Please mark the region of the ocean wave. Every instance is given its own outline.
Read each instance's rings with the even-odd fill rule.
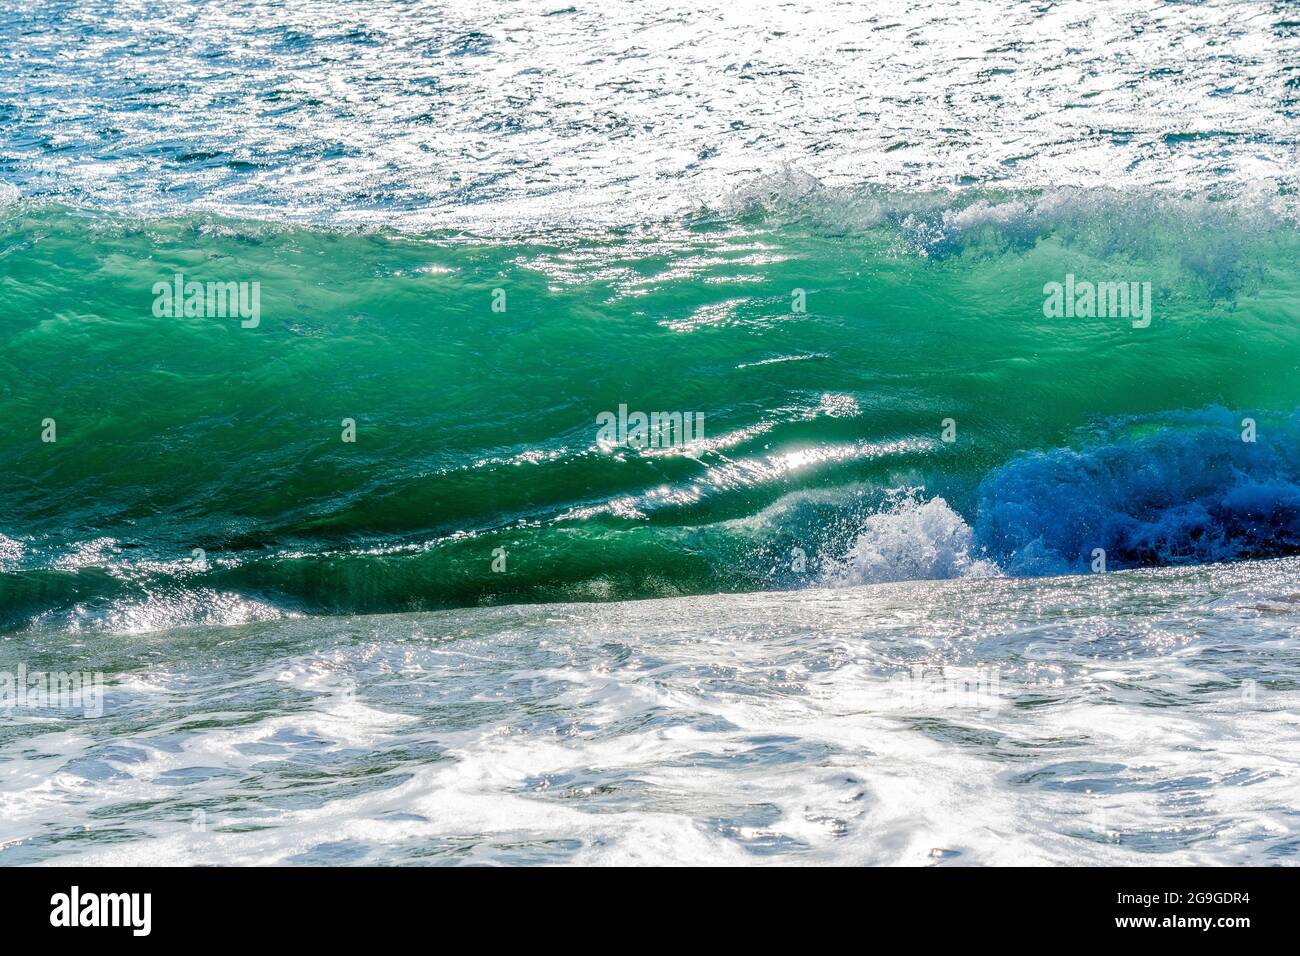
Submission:
[[[1300,231],[1244,207],[1074,192],[994,196],[883,196],[887,211],[869,227],[827,228],[812,200],[801,223],[779,207],[618,235],[589,233],[540,243],[306,228],[190,217],[141,221],[23,203],[0,218],[9,306],[0,319],[0,376],[22,386],[0,394],[0,417],[13,439],[0,444],[0,623],[13,628],[84,606],[88,620],[116,621],[112,611],[203,589],[298,614],[397,611],[497,603],[631,598],[964,574],[990,561],[1011,575],[1082,570],[1095,547],[1116,567],[1268,556],[1291,548],[1293,461],[1284,448],[1300,351]],[[1154,311],[1147,329],[1122,319],[1045,317],[1043,285],[1072,273],[1152,282]],[[261,282],[262,321],[255,330],[218,318],[153,316],[150,289],[179,270],[200,278]],[[669,448],[601,447],[598,417],[622,406],[704,416],[703,436]],[[1223,451],[1220,441],[1235,415],[1259,419],[1259,440]],[[729,320],[672,331],[716,306]],[[1085,499],[1067,501],[1075,472],[1089,476]],[[58,419],[58,442],[41,441],[44,418]],[[905,488],[923,489],[912,505],[888,497]],[[509,291],[508,310],[492,311],[493,290]],[[186,565],[195,548],[210,555],[206,569]],[[340,434],[344,419],[357,422],[355,443]],[[1116,424],[1079,435],[1089,420]],[[745,277],[743,298],[728,283]]]
[[[980,546],[1003,567],[1013,574],[1062,574],[1088,570],[1098,548],[1105,552],[1107,568],[1210,563],[1300,553],[1300,416],[1255,418],[1214,408],[1104,424],[1078,448],[1062,448],[1025,454],[994,470],[981,484],[975,533]]]

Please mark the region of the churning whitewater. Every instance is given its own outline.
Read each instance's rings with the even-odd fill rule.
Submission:
[[[603,604],[553,604],[369,617],[341,617],[129,634],[91,641],[29,631],[6,642],[6,652],[43,660],[72,653],[83,667],[113,675],[105,716],[97,720],[9,719],[3,726],[10,759],[0,785],[0,859],[7,863],[241,864],[561,863],[1142,864],[1275,864],[1295,860],[1296,725],[1300,612],[1297,558],[1266,562],[1044,579],[988,578]]]

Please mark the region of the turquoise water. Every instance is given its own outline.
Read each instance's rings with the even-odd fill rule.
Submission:
[[[1088,193],[977,197],[952,207],[913,197],[878,197],[853,226],[827,224],[814,206],[701,218],[638,233],[561,236],[525,243],[446,236],[327,230],[206,218],[139,220],[17,203],[5,212],[4,427],[4,624],[231,623],[285,613],[362,613],[538,601],[632,598],[795,587],[839,577],[867,581],[909,576],[904,551],[939,547],[1020,575],[1084,572],[1102,547],[1112,569],[1283,555],[1300,547],[1294,369],[1300,364],[1300,247],[1293,227],[1259,210]],[[1073,273],[1153,283],[1150,326],[1122,318],[1044,318],[1043,285]],[[258,325],[233,316],[155,317],[155,282],[259,281]],[[597,417],[620,407],[701,414],[704,436],[683,448],[601,447]],[[932,542],[912,519],[915,502],[939,499],[970,532]],[[893,512],[887,557],[860,562],[864,519]],[[1255,421],[1254,442],[1242,441],[1244,418]],[[924,560],[913,576],[944,576]]]
[[[579,10],[521,1],[491,13],[379,3],[364,12],[304,0],[280,4],[13,4],[0,15],[0,671],[103,673],[103,715],[42,701],[0,710],[0,862],[1239,862],[1290,862],[1296,850],[1295,561],[1300,552],[1300,304],[1295,62],[1300,27],[1270,4],[1157,5],[1120,14],[1086,5],[725,5],[707,16],[673,3]],[[601,427],[668,412],[702,424],[688,439],[643,447]],[[1051,310],[1051,285],[1123,283],[1135,308]],[[185,299],[185,281],[236,289],[231,309]],[[977,681],[974,705],[951,682]]]

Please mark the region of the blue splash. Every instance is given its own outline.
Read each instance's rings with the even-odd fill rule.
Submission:
[[[1131,419],[1105,425],[1077,447],[1027,453],[992,471],[979,486],[975,543],[1007,572],[1017,575],[1065,574],[1088,570],[1095,548],[1105,549],[1108,569],[1179,564],[1198,564],[1300,553],[1300,418],[1258,419],[1254,442],[1243,441],[1243,415],[1216,407],[1194,412],[1171,413],[1143,422]]]

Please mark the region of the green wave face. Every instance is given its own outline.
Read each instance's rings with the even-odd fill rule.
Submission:
[[[613,598],[793,586],[826,578],[860,544],[864,525],[910,487],[925,501],[943,497],[961,546],[1008,568],[1053,532],[986,516],[1017,499],[1080,494],[1117,473],[1088,442],[1142,442],[1145,428],[1183,410],[1217,409],[1195,423],[1193,461],[1268,451],[1275,480],[1291,480],[1285,448],[1300,387],[1300,245],[1295,228],[1259,209],[1085,193],[979,197],[955,206],[943,197],[822,196],[790,215],[778,204],[638,232],[558,235],[532,242],[339,231],[204,219],[141,221],[14,204],[0,219],[0,554],[0,625],[112,615],[147,598],[187,620],[300,611],[379,611],[483,603]],[[258,325],[246,328],[238,316],[157,316],[155,285],[179,274],[196,282],[259,283]],[[1045,285],[1074,281],[1150,283],[1150,325],[1126,316],[1045,316]],[[703,438],[684,448],[608,447],[597,442],[599,416],[619,410],[703,415]],[[1086,458],[1078,485],[998,477],[1024,456],[1069,446]],[[1289,517],[1256,507],[1256,523],[1282,522],[1285,535],[1254,527],[1262,552],[1291,551]],[[1260,440],[1243,450],[1240,419],[1254,419]],[[1152,488],[1151,509],[1187,504]],[[1230,458],[1223,474],[1250,472],[1252,459]],[[1059,571],[1088,551],[1085,532]]]

